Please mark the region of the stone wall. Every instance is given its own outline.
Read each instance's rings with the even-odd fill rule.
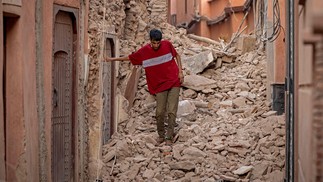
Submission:
[[[164,22],[167,22],[167,1],[165,0],[160,1],[154,0],[103,0],[105,1],[96,0],[94,1],[90,1],[89,8],[89,25],[88,29],[89,37],[89,70],[88,81],[86,87],[87,108],[86,117],[89,128],[89,176],[91,180],[98,176],[95,176],[100,163],[98,159],[98,154],[100,151],[99,128],[101,122],[100,113],[101,106],[100,95],[100,90],[102,85],[100,82],[100,60],[102,60],[103,39],[104,39],[106,33],[114,35],[120,43],[120,47],[116,47],[121,55],[126,55],[138,49],[138,48],[149,41],[147,32],[152,28],[166,27]],[[131,65],[128,63],[121,63],[121,68],[117,74],[117,79],[129,76]],[[124,90],[122,86],[126,79],[122,79],[118,84],[121,88],[117,90],[117,94],[122,95]]]

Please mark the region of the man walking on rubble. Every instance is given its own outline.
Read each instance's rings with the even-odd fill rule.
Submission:
[[[157,141],[159,144],[165,141],[167,145],[171,145],[174,134],[174,127],[176,119],[179,97],[180,87],[184,80],[182,69],[181,58],[171,43],[166,40],[162,40],[162,31],[153,28],[150,32],[150,43],[145,45],[137,51],[128,56],[116,58],[105,58],[104,61],[130,61],[134,65],[142,65],[145,70],[147,83],[150,94],[155,95],[157,103],[156,110],[157,130],[159,137]],[[167,122],[166,135],[165,132],[165,127],[164,122],[166,117],[165,113],[167,113]]]

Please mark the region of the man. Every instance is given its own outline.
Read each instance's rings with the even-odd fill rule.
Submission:
[[[159,137],[157,141],[159,144],[165,141],[167,145],[171,145],[174,133],[174,129],[179,99],[180,87],[184,80],[182,69],[181,58],[171,43],[166,40],[162,40],[162,34],[160,30],[152,29],[150,32],[150,43],[145,45],[137,51],[128,56],[116,58],[106,58],[105,61],[130,61],[134,65],[142,65],[145,69],[148,88],[150,94],[155,95],[157,103],[156,110],[157,130]],[[164,121],[167,118],[167,123],[166,134],[165,129]],[[167,117],[166,117],[165,113],[167,113]]]

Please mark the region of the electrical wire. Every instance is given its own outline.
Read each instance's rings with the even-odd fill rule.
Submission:
[[[280,12],[279,0],[274,0],[272,1],[273,5],[273,25],[269,27],[266,26],[265,21],[268,16],[268,7],[267,2],[261,1],[254,1],[255,15],[255,34],[262,42],[266,42],[267,41],[272,42],[276,40],[279,36],[281,32],[282,29],[285,35],[285,33],[284,29],[281,25]],[[272,33],[268,33],[268,30],[272,30]]]

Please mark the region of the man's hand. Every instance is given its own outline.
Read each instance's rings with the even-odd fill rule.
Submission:
[[[104,57],[103,62],[107,62],[118,61],[130,61],[128,57],[129,56],[125,56],[123,57],[118,57],[114,58],[108,57]]]
[[[104,57],[103,62],[109,62],[113,61],[113,58],[108,57]]]

